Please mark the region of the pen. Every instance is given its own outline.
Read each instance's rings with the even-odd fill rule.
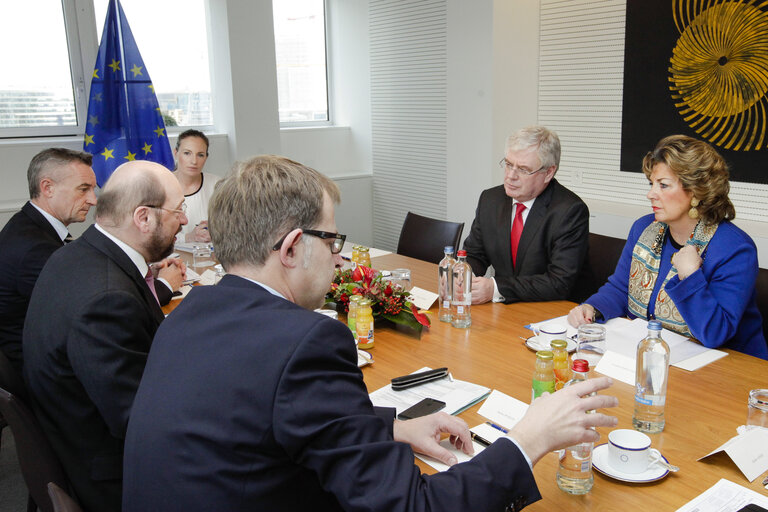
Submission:
[[[768,476],[762,481],[762,485],[767,486],[768,486]]]
[[[491,442],[484,438],[478,435],[471,431],[470,430],[471,439],[479,444],[484,447],[487,447],[491,445]]]
[[[494,428],[506,434],[509,432],[507,429],[501,426],[490,421],[486,421],[485,423]]]

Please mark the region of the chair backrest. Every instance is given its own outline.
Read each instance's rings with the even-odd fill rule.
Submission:
[[[48,494],[53,506],[54,512],[83,512],[81,507],[59,486],[53,482],[49,482],[47,486]]]
[[[54,512],[54,508],[48,496],[47,485],[51,481],[63,488],[69,488],[68,481],[58,458],[52,448],[32,411],[18,397],[4,389],[0,387],[0,412],[10,426],[14,436],[20,468],[31,497],[42,512]]]
[[[439,220],[408,212],[403,224],[399,239],[397,253],[432,263],[439,263],[444,254],[444,247],[450,245],[458,250],[464,225],[465,224]]]
[[[768,342],[768,269],[759,268],[759,271],[756,283],[756,300],[759,311],[762,317],[763,325],[763,331],[767,344]]]
[[[588,294],[583,298],[585,299],[600,288],[614,272],[624,246],[627,241],[624,239],[611,237],[594,233],[589,233],[589,254],[588,252],[589,263],[592,273],[591,279],[594,279]]]

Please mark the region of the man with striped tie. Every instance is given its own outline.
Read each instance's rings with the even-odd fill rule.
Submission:
[[[0,349],[21,374],[22,364],[22,332],[32,290],[44,265],[52,254],[72,238],[67,227],[71,223],[84,221],[89,210],[97,201],[95,193],[96,179],[91,167],[92,154],[61,148],[49,148],[40,152],[31,160],[27,173],[30,200],[7,223],[0,233]]]

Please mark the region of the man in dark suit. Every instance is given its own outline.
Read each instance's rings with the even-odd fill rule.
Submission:
[[[119,166],[106,184],[96,207],[96,222],[78,239],[53,254],[41,273],[31,298],[23,338],[24,374],[34,411],[59,458],[84,509],[92,511],[120,511],[123,442],[131,407],[155,332],[164,316],[156,297],[148,262],[158,261],[171,254],[175,237],[187,220],[184,214],[184,194],[170,170],[152,162],[136,160]]]
[[[218,257],[228,273],[217,286],[195,288],[158,330],[131,413],[125,447],[124,512],[164,511],[353,510],[500,510],[523,505],[540,498],[530,466],[554,448],[598,438],[589,425],[615,425],[615,418],[585,411],[617,404],[611,396],[577,397],[608,386],[608,379],[593,379],[535,402],[508,438],[500,439],[469,462],[440,474],[424,477],[413,463],[414,450],[455,465],[455,457],[436,443],[444,431],[468,454],[472,451],[468,430],[463,420],[441,413],[406,421],[395,421],[393,410],[373,408],[359,369],[353,337],[344,324],[311,311],[322,303],[336,267],[341,265],[340,251],[345,237],[337,233],[333,205],[339,201],[338,187],[324,175],[282,157],[266,156],[248,160],[221,182],[209,205],[209,227]],[[542,432],[542,424],[558,425]]]
[[[61,148],[50,148],[40,152],[31,160],[27,173],[30,200],[6,224],[0,233],[0,349],[21,375],[22,368],[22,332],[30,297],[39,274],[51,254],[72,239],[67,228],[70,223],[83,222],[91,206],[96,204],[95,188],[96,178],[91,167],[92,156],[87,153]]]
[[[523,301],[578,300],[589,287],[588,253],[589,213],[587,206],[579,197],[558,183],[554,177],[559,165],[560,155],[560,141],[556,134],[544,127],[534,126],[519,130],[508,138],[505,156],[499,164],[505,171],[504,184],[484,191],[481,195],[470,232],[464,243],[468,261],[475,276],[472,281],[472,304],[481,304],[489,301],[509,303]],[[493,266],[495,277],[484,278],[489,266]]]

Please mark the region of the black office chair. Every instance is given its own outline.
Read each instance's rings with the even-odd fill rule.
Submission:
[[[55,512],[48,494],[47,484],[51,481],[63,489],[69,489],[68,481],[60,462],[33,413],[20,397],[26,397],[26,391],[21,378],[4,355],[0,352],[0,412],[12,430],[15,439],[17,455],[22,474],[29,491],[28,512],[35,512],[38,508],[43,512]]]
[[[49,497],[53,505],[54,512],[83,512],[82,508],[74,501],[70,495],[59,486],[53,482],[49,482],[47,486]]]
[[[452,246],[458,251],[464,224],[439,220],[408,212],[404,221],[398,243],[397,252],[399,254],[434,263],[438,263],[443,258],[445,246]]]
[[[757,305],[762,317],[763,325],[763,331],[767,344],[768,342],[768,269],[759,268],[759,271],[756,283]]]

